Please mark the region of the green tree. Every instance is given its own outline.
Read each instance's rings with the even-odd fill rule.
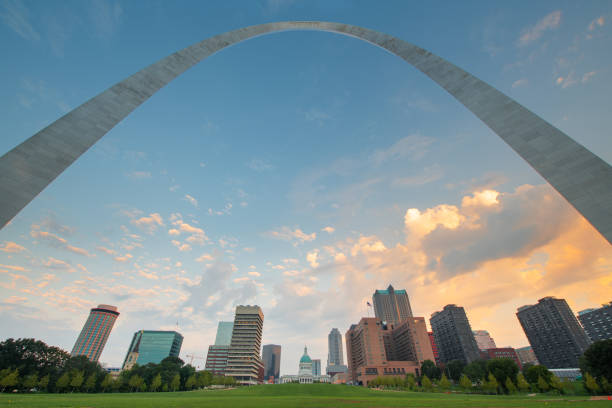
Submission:
[[[599,392],[600,388],[595,379],[588,371],[585,375],[585,378],[584,385],[588,392],[592,394],[597,394],[595,393]]]
[[[410,373],[406,375],[405,382],[409,390],[415,390],[416,386],[416,380],[414,374]]]
[[[208,371],[201,371],[197,373],[198,385],[198,387],[203,388],[209,386],[212,382],[212,373]]]
[[[15,340],[10,338],[0,343],[0,369],[4,368],[19,369],[19,373],[24,377],[35,373],[39,376],[43,377],[48,374],[54,375],[59,370],[63,369],[66,362],[70,357],[69,353],[57,347],[49,346],[43,342],[31,338],[19,339]]]
[[[150,391],[155,392],[159,390],[161,386],[162,382],[160,373],[158,373],[153,379],[151,382],[150,387],[149,386]]]
[[[113,383],[114,381],[112,375],[109,373],[107,373],[104,377],[100,385],[101,388],[103,392],[105,392],[111,389],[112,389]]]
[[[38,376],[35,372],[34,374],[31,374],[24,378],[23,383],[22,382],[23,387],[29,390],[38,386]]]
[[[177,373],[172,379],[169,387],[171,391],[176,391],[179,389],[180,385],[180,375]]]
[[[465,373],[460,377],[459,384],[464,391],[468,391],[472,389],[472,382]]]
[[[166,383],[164,383],[162,387],[162,391],[164,392],[168,392],[169,390],[168,384]]]
[[[63,391],[69,386],[70,382],[70,376],[68,372],[64,372],[58,379],[56,382],[55,387],[56,387],[58,391],[62,392]]]
[[[550,388],[549,382],[544,379],[542,376],[538,377],[537,385],[538,389],[542,392],[547,392]]]
[[[607,394],[611,394],[612,392],[612,382],[608,381],[605,377],[602,377],[600,381],[601,385],[601,389],[603,393]]]
[[[563,385],[560,380],[557,376],[553,375],[550,380],[549,384],[551,388],[557,391],[561,394],[564,392]]]
[[[505,386],[504,385],[507,377],[514,383],[516,381],[516,377],[518,373],[518,367],[514,360],[507,358],[495,358],[487,361],[487,368],[488,372],[494,375],[499,385]],[[510,391],[506,389],[505,391]]]
[[[527,369],[523,371],[526,380],[531,384],[537,385],[540,376],[548,383],[553,374],[544,366],[540,365],[534,365],[536,366],[531,366]]]
[[[440,369],[436,366],[434,362],[430,360],[425,360],[422,364],[421,369],[421,373],[423,376],[427,376],[430,380],[432,379],[436,380],[441,378],[441,373]]]
[[[11,371],[0,379],[0,385],[2,388],[3,393],[7,388],[11,388],[17,386],[19,382],[19,371],[20,370],[16,369]]]
[[[51,375],[47,374],[39,380],[38,386],[39,390],[46,391],[48,388],[50,380],[50,376]]]
[[[517,376],[517,386],[520,392],[527,392],[529,389],[529,384],[522,373],[519,373]]]
[[[128,384],[132,392],[138,390],[143,382],[144,382],[143,378],[141,377],[137,374],[133,374],[130,378],[128,382]]]
[[[472,362],[464,367],[463,371],[468,377],[471,381],[477,383],[482,382],[485,378],[487,374],[487,361],[479,359]]]
[[[89,392],[93,390],[95,390],[96,385],[97,377],[95,373],[91,373],[87,378],[85,382],[83,387],[85,392]]]
[[[499,383],[497,381],[496,377],[491,373],[489,373],[487,380],[483,382],[483,389],[486,393],[493,394],[497,394],[498,392]]]
[[[144,379],[143,378],[138,387],[138,390],[141,392],[145,392],[147,389],[147,385]]]
[[[514,383],[510,378],[511,377],[506,377],[506,380],[504,384],[508,394],[512,394],[516,393],[517,389],[516,385]]]
[[[433,387],[433,385],[431,381],[427,375],[423,375],[421,379],[421,383],[424,390],[429,392],[432,391]]]
[[[450,379],[451,379],[456,382],[459,381],[460,378],[466,365],[463,361],[459,360],[452,360],[446,365],[446,369],[448,372]]]
[[[185,389],[188,390],[192,390],[197,384],[196,374],[192,374],[187,380],[185,383]]]
[[[76,371],[73,376],[71,380],[70,385],[71,386],[73,391],[77,391],[80,390],[81,386],[83,385],[84,379],[84,375],[82,371]]]
[[[606,339],[608,340],[597,341],[591,344],[580,359],[579,365],[583,374],[588,373],[597,378],[605,378],[610,382],[612,382],[612,339]]]
[[[447,390],[449,389],[451,385],[445,374],[443,374],[439,382],[439,386],[441,390]]]

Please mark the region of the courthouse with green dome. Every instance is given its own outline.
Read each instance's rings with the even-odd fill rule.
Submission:
[[[304,353],[300,359],[299,364],[298,375],[287,375],[281,376],[281,383],[296,383],[307,384],[319,382],[320,383],[330,383],[330,376],[326,375],[314,375],[313,370],[313,364],[312,360],[308,354],[306,345],[304,348]]]

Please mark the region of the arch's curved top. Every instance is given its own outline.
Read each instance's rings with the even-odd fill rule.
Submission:
[[[299,22],[292,21],[263,24],[242,28],[209,38],[177,52],[149,66],[120,82],[76,108],[5,154],[0,159],[0,227],[4,226],[55,178],[113,127],[157,91],[186,70],[217,51],[244,40],[268,33],[287,30],[314,30],[335,32],[370,42],[398,56],[424,73],[441,86],[472,112],[505,141],[581,213],[608,241],[612,244],[612,167],[607,163],[556,128],[496,89],[449,62],[417,46],[389,35],[365,28],[333,22]]]

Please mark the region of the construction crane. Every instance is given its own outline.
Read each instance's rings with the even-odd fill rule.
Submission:
[[[200,356],[193,354],[186,354],[185,357],[189,358],[189,362],[188,364],[193,366],[193,361],[196,360],[204,360],[204,356]]]

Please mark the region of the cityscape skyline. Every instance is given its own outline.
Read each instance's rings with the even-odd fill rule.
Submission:
[[[392,285],[408,289],[415,316],[429,316],[452,302],[465,307],[473,328],[488,330],[500,346],[520,347],[528,344],[514,315],[518,307],[550,295],[566,298],[574,312],[608,302],[612,275],[610,246],[528,167],[518,161],[507,148],[419,74],[373,47],[326,33],[289,33],[243,44],[220,53],[170,87],[101,142],[0,233],[0,323],[10,337],[35,337],[70,350],[86,318],[85,311],[99,303],[116,304],[122,312],[100,361],[119,366],[125,355],[125,339],[139,329],[178,330],[186,337],[182,353],[202,355],[213,341],[217,321],[229,319],[236,304],[259,304],[267,312],[263,343],[284,343],[281,373],[292,372],[306,342],[313,357],[326,360],[326,335],[333,326],[344,333],[348,324],[366,315],[372,289]],[[610,163],[612,157],[605,103],[610,87],[605,74],[611,57],[601,51],[610,34],[610,4],[594,2],[577,11],[567,2],[545,2],[525,10],[479,4],[466,6],[458,20],[455,7],[440,11],[426,6],[419,10],[431,19],[414,18],[411,8],[395,3],[381,6],[385,18],[366,5],[340,12],[327,5],[244,6],[242,17],[218,4],[207,9],[192,2],[193,15],[206,16],[197,24],[176,24],[179,7],[165,5],[169,23],[158,35],[146,27],[158,18],[151,10],[140,17],[129,3],[103,1],[61,12],[39,3],[2,2],[1,42],[15,66],[5,67],[2,83],[10,96],[2,99],[0,154],[93,94],[173,50],[235,27],[268,21],[306,19],[341,21],[378,29],[423,46],[480,76],[571,135]],[[141,34],[151,39],[140,53],[132,52]],[[579,49],[583,59],[573,64],[571,46]],[[279,62],[274,55],[292,55],[294,62]],[[124,65],[110,68],[107,61],[118,57]],[[432,29],[446,33],[436,40],[427,35]],[[245,57],[254,62],[248,69],[239,64]],[[182,142],[161,142],[169,134]],[[303,55],[295,55],[294,42],[299,44]],[[93,34],[84,27],[92,19]],[[271,96],[264,105],[259,94]],[[97,25],[100,14],[109,18]]]

